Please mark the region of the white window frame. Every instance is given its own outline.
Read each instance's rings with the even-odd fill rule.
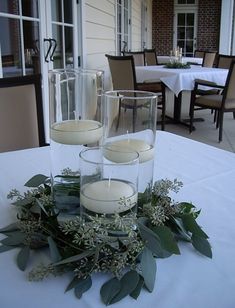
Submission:
[[[120,1],[116,0],[116,54],[119,55],[120,55],[123,48],[123,44],[121,44],[121,50],[118,49],[119,45],[118,42],[118,35],[121,35],[121,42],[126,41],[125,38],[124,28],[125,22],[124,18],[125,16],[124,11],[125,9],[124,4],[125,0],[121,0],[121,32],[118,32],[118,6],[120,6],[118,2]],[[127,14],[127,16],[126,14],[128,20],[127,21],[128,26],[127,33],[127,46],[126,50],[129,50],[131,45],[131,0],[128,0],[127,3],[128,3]]]
[[[174,12],[174,24],[173,43],[173,47],[176,48],[177,46],[177,14],[180,13],[193,13],[195,14],[194,27],[194,41],[193,52],[196,48],[197,50],[197,34],[198,16],[198,6],[196,5],[186,5],[188,6],[182,5],[175,5]]]

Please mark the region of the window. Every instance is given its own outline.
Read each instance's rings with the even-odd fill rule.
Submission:
[[[117,37],[117,54],[120,55],[122,51],[126,50],[127,51],[129,47],[129,40],[130,12],[130,1],[126,0],[117,0],[117,25],[116,29]]]

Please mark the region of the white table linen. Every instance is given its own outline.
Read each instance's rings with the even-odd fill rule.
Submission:
[[[148,81],[149,82],[156,80],[161,80],[177,97],[180,92],[186,90],[191,91],[194,87],[194,83],[195,79],[202,79],[214,82],[220,85],[224,85],[227,77],[228,71],[227,69],[212,68],[208,68],[195,65],[191,65],[191,68],[187,69],[170,69],[163,66],[136,66],[136,74],[137,82],[140,83]]]
[[[189,62],[194,63],[200,65],[202,64],[203,60],[203,58],[189,57],[182,57],[182,62],[185,63]],[[157,56],[158,64],[162,64],[169,63],[171,58],[170,56]]]
[[[192,201],[201,211],[198,222],[210,237],[209,241],[212,245],[213,259],[209,259],[199,254],[188,244],[180,243],[181,255],[157,260],[157,272],[155,288],[151,294],[144,290],[136,301],[129,296],[112,307],[133,307],[184,308],[235,308],[235,267],[234,263],[235,257],[235,221],[235,154],[165,132],[157,131],[154,177],[155,179],[166,178],[172,179],[177,178],[184,182],[184,186],[174,198],[180,201]],[[18,270],[15,264],[16,249],[0,254],[0,302],[2,308],[33,308],[70,307],[94,308],[105,307],[100,300],[99,291],[101,284],[107,280],[108,276],[98,275],[93,278],[92,288],[84,294],[81,300],[76,299],[72,291],[64,294],[65,288],[71,279],[70,275],[47,279],[41,282],[29,282],[25,273]],[[49,147],[46,147],[0,154],[0,227],[14,221],[15,212],[6,197],[10,189],[15,188],[22,190],[23,184],[32,176],[38,173],[49,174]]]

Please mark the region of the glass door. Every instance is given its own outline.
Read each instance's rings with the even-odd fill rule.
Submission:
[[[194,8],[193,10],[177,10],[175,11],[174,32],[174,47],[180,46],[178,47],[182,48],[183,53],[183,56],[193,56],[196,48],[196,40],[197,18],[197,13]]]
[[[77,1],[73,0],[0,0],[0,77],[5,77],[18,76],[39,73],[44,73],[50,69],[55,68],[78,67],[80,63],[78,43],[78,17],[79,13]]]
[[[0,77],[8,77],[32,74],[41,72],[40,59],[40,22],[38,4],[37,0],[32,1],[6,0],[1,0],[0,5]]]

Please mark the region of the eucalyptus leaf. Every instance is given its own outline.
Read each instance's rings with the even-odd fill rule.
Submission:
[[[10,246],[16,246],[20,245],[24,242],[26,235],[20,232],[16,231],[17,232],[11,232],[8,237],[0,241],[3,245]]]
[[[152,253],[149,249],[145,247],[145,248],[143,251],[141,259],[141,263],[142,277],[143,275],[145,285],[149,292],[153,292],[156,276],[156,261]]]
[[[101,298],[104,304],[108,305],[110,304],[112,299],[118,294],[121,289],[121,284],[119,280],[116,277],[111,279],[110,280],[103,284],[100,290],[100,292]]]
[[[24,184],[24,186],[29,187],[37,187],[45,183],[48,178],[49,177],[41,174],[38,174],[34,176]]]
[[[140,234],[143,240],[146,241],[146,247],[147,247],[158,257],[167,257],[170,255],[162,248],[161,243],[161,241],[157,234],[156,234],[150,229],[144,225],[142,223],[138,222],[139,230],[140,230]]]
[[[65,290],[65,293],[70,290],[76,287],[76,285],[80,282],[81,278],[79,278],[76,276],[74,276],[70,283],[68,285]]]
[[[5,233],[6,231],[6,233],[19,230],[19,223],[12,223],[10,224],[5,227],[0,229],[0,233]]]
[[[15,249],[17,247],[12,246],[0,245],[0,253],[5,252],[9,250]]]
[[[85,279],[80,279],[80,281],[79,281],[74,289],[75,294],[78,299],[80,299],[82,297],[83,293],[84,293],[88,290],[89,290],[92,285],[92,281],[90,276],[89,276]]]
[[[189,231],[194,234],[200,237],[208,238],[207,234],[205,233],[197,223],[193,216],[190,214],[184,214],[186,215],[182,215],[181,218],[184,226],[187,231]]]
[[[64,264],[76,262],[82,259],[83,258],[88,257],[95,254],[95,250],[87,250],[85,251],[80,254],[69,257],[53,264],[55,266],[62,265]]]
[[[175,239],[170,229],[166,226],[156,226],[151,229],[159,236],[161,242],[161,246],[167,251],[174,254],[180,254],[179,248]]]
[[[36,202],[37,204],[48,217],[49,215],[44,206],[42,202],[38,199],[36,199]]]
[[[121,288],[119,292],[111,299],[110,304],[113,304],[119,301],[128,295],[135,290],[138,284],[139,280],[139,275],[136,271],[132,270],[124,274],[120,281],[121,285]]]
[[[50,252],[50,254],[52,262],[59,262],[61,260],[61,256],[58,249],[56,244],[52,237],[49,236],[47,239],[48,241]]]
[[[144,279],[143,277],[139,275],[139,281],[136,287],[130,294],[131,297],[135,299],[137,299],[140,294],[142,288],[144,284]]]
[[[198,237],[197,235],[193,234],[192,237],[192,244],[196,250],[200,252],[202,254],[210,258],[212,258],[212,252],[211,247],[207,239],[206,239],[202,237]]]
[[[19,252],[17,256],[17,265],[20,270],[24,271],[26,268],[29,258],[30,254],[30,250],[29,246],[24,246]]]

